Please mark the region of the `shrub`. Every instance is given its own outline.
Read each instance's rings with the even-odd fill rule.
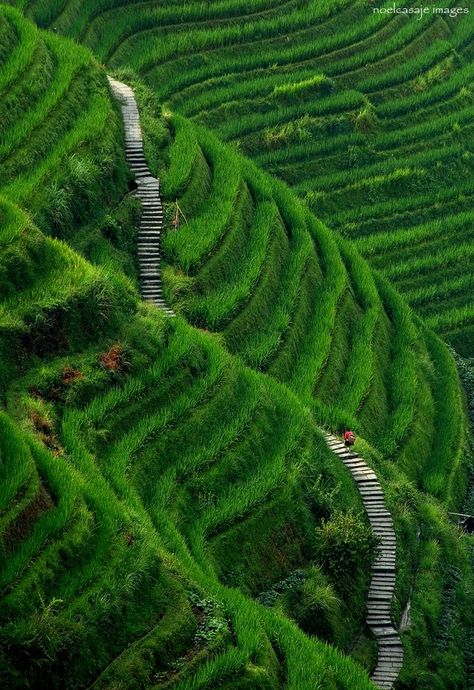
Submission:
[[[358,113],[355,118],[354,125],[355,131],[365,134],[369,133],[376,129],[378,122],[376,111],[373,105],[369,101]]]
[[[337,512],[328,520],[323,520],[321,527],[316,528],[320,555],[324,566],[330,575],[337,588],[362,571],[363,564],[373,560],[377,552],[378,540],[371,530],[363,521],[360,515],[356,515],[352,512]]]
[[[305,632],[329,640],[334,640],[337,627],[337,620],[340,607],[340,601],[332,585],[319,567],[315,567],[310,569],[307,577],[299,588],[286,592],[285,601],[287,612]]]

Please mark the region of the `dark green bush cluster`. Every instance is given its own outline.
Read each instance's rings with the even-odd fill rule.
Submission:
[[[322,526],[316,529],[319,552],[325,568],[330,575],[336,587],[341,588],[355,575],[359,575],[365,564],[372,561],[377,553],[378,539],[364,522],[360,516],[350,512],[337,512],[328,520],[323,520]]]
[[[279,597],[281,595],[290,590],[298,588],[305,582],[308,576],[304,570],[298,569],[292,572],[288,577],[281,581],[274,584],[271,589],[261,593],[258,597],[258,599],[263,605],[271,607],[275,604]]]

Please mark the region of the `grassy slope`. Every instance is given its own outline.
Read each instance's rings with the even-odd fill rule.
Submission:
[[[412,599],[413,627],[405,635],[407,661],[399,687],[447,687],[449,682],[460,688],[467,682],[463,670],[463,619],[454,610],[468,601],[469,558],[445,518],[445,505],[459,505],[465,486],[465,414],[456,371],[446,346],[416,318],[396,292],[379,275],[374,275],[349,243],[330,232],[298,203],[288,190],[216,140],[211,133],[174,114],[166,123],[173,143],[158,154],[151,137],[147,141],[147,156],[161,170],[169,225],[163,246],[167,260],[165,289],[174,308],[197,326],[215,332],[226,347],[251,367],[267,373],[291,388],[312,412],[319,425],[340,428],[349,422],[365,437],[361,446],[383,479],[400,538],[400,572],[394,613],[397,619],[410,595]],[[180,229],[175,232],[170,225],[176,211],[176,199],[182,213]],[[147,132],[156,132],[163,124],[149,118]],[[453,576],[460,585],[446,604],[446,591],[453,589]]]
[[[0,355],[2,407],[0,414],[0,468],[1,592],[0,675],[2,687],[162,687],[341,688],[371,688],[366,672],[334,649],[304,635],[289,618],[256,602],[255,595],[319,559],[315,527],[339,509],[361,509],[356,490],[342,468],[335,464],[308,410],[282,385],[243,366],[214,339],[179,320],[166,320],[158,311],[139,302],[133,263],[127,255],[138,213],[127,195],[120,120],[111,104],[104,75],[87,52],[53,36],[38,32],[15,12],[3,7],[0,13],[0,45],[6,45],[0,75],[13,116],[2,132],[4,179],[0,192],[0,271],[2,290],[0,313]],[[329,598],[331,616],[313,598],[305,609],[319,613],[322,636],[346,646],[362,625],[368,563],[347,571],[361,585],[344,598],[318,567],[303,579]],[[350,620],[350,632],[339,633],[344,616]],[[62,102],[53,104],[53,93],[62,87]],[[243,539],[247,549],[235,556]]]
[[[14,475],[7,467],[2,522],[7,562],[3,575],[2,633],[5,683],[41,687],[86,686],[99,676],[95,687],[214,687],[239,688],[370,687],[363,673],[331,649],[305,637],[279,612],[290,613],[307,630],[309,615],[318,635],[345,648],[361,626],[367,566],[346,571],[354,587],[331,581],[330,571],[308,570],[304,586],[288,586],[288,578],[321,558],[314,527],[341,508],[360,507],[354,488],[324,446],[313,420],[335,427],[350,420],[368,441],[362,446],[383,478],[403,541],[396,616],[400,614],[415,578],[412,631],[408,633],[404,687],[445,687],[446,678],[463,688],[462,619],[469,611],[464,549],[447,522],[440,500],[456,505],[462,443],[459,389],[444,345],[412,318],[404,303],[343,240],[337,240],[280,184],[268,178],[202,130],[177,117],[167,121],[152,118],[153,97],[141,90],[149,158],[163,174],[164,190],[170,200],[178,199],[187,219],[178,233],[168,232],[166,286],[172,302],[201,332],[179,320],[169,323],[137,301],[133,264],[126,259],[134,208],[127,199],[112,214],[107,210],[128,191],[123,173],[107,188],[84,182],[106,178],[100,162],[122,171],[116,117],[105,94],[105,79],[92,62],[80,74],[94,80],[109,138],[98,153],[93,130],[88,151],[76,107],[66,112],[56,155],[45,158],[52,191],[37,176],[22,179],[21,168],[2,193],[31,212],[42,232],[8,200],[2,202],[2,228],[6,227],[2,267],[5,285],[15,281],[18,256],[29,279],[3,304],[2,360],[6,411],[1,421],[23,466]],[[277,598],[277,608],[270,611],[248,598],[270,588],[282,581],[296,599]],[[39,266],[57,271],[57,293],[42,290]],[[443,603],[453,575],[448,562],[461,572],[449,609]],[[91,176],[77,174],[77,159],[86,166],[97,151]],[[432,447],[431,428],[443,429],[442,443]],[[362,641],[355,656],[371,664]],[[446,420],[441,402],[458,411]],[[53,192],[67,204],[45,203]],[[32,32],[39,45],[52,40]],[[4,446],[1,457],[12,458],[11,448]],[[71,250],[50,235],[68,240]],[[66,291],[58,277],[68,275]],[[47,208],[63,210],[52,218]]]
[[[429,13],[420,18],[373,13],[366,2],[294,0],[275,3],[222,0],[204,5],[198,2],[142,3],[108,1],[80,2],[69,0],[58,9],[49,0],[32,0],[26,7],[41,25],[52,25],[87,44],[112,67],[131,65],[171,107],[212,128],[293,186],[320,218],[354,241],[362,253],[403,292],[409,302],[434,330],[446,336],[459,351],[468,355],[473,349],[472,275],[473,269],[471,245],[473,152],[470,143],[473,125],[472,1],[464,0],[455,6],[471,10],[454,18]],[[374,6],[392,5],[381,1]]]

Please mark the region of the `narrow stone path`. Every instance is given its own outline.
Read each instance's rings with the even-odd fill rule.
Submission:
[[[174,317],[175,313],[167,304],[164,298],[160,266],[161,259],[160,242],[160,236],[163,225],[163,209],[160,194],[160,180],[152,176],[145,160],[143,146],[143,138],[140,123],[140,116],[133,90],[127,85],[112,78],[108,77],[111,90],[115,98],[120,102],[125,128],[125,150],[127,163],[134,175],[137,186],[136,196],[142,201],[142,215],[138,237],[137,248],[139,264],[141,291],[143,298],[156,304],[169,316]]]
[[[377,663],[372,679],[380,690],[391,690],[403,664],[403,648],[399,634],[393,626],[390,612],[395,586],[396,564],[396,538],[391,514],[386,508],[383,491],[374,472],[357,453],[347,449],[342,441],[327,432],[326,439],[329,447],[341,460],[348,469],[357,485],[373,531],[381,540],[380,554],[372,566],[372,575],[368,597],[366,621],[378,643],[378,654]]]

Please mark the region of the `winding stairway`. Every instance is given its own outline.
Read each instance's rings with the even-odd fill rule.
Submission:
[[[161,258],[160,243],[160,236],[163,225],[163,209],[160,194],[160,181],[152,175],[145,160],[143,146],[143,138],[140,123],[140,116],[133,90],[127,85],[108,76],[109,83],[113,95],[120,102],[124,123],[126,160],[134,176],[137,187],[136,196],[140,199],[143,211],[138,236],[137,247],[139,266],[141,291],[143,298],[154,303],[159,307],[169,316],[174,317],[175,313],[167,304],[164,298],[160,267]]]
[[[403,647],[397,630],[393,627],[390,612],[395,586],[396,556],[396,539],[391,515],[385,506],[384,495],[376,475],[358,454],[347,450],[343,442],[331,434],[326,434],[326,440],[330,448],[348,468],[357,484],[374,533],[381,538],[381,550],[372,567],[372,574],[367,607],[367,623],[378,643],[378,660],[372,679],[380,690],[391,690],[403,663]],[[125,133],[126,161],[134,175],[137,186],[136,194],[141,201],[143,210],[137,243],[142,297],[158,305],[168,316],[175,316],[163,297],[160,267],[160,235],[163,225],[163,210],[160,195],[160,181],[151,174],[144,157],[143,142],[139,113],[133,90],[127,85],[108,76],[111,90],[115,98],[120,102],[124,121]]]
[[[341,460],[348,469],[357,485],[373,531],[381,540],[380,552],[372,567],[372,573],[367,606],[367,623],[378,643],[378,652],[377,665],[371,678],[380,690],[391,690],[403,664],[403,648],[399,634],[393,626],[390,614],[395,585],[396,563],[396,538],[391,514],[386,508],[383,491],[375,473],[358,454],[347,449],[342,441],[327,432],[326,439],[329,447]]]

